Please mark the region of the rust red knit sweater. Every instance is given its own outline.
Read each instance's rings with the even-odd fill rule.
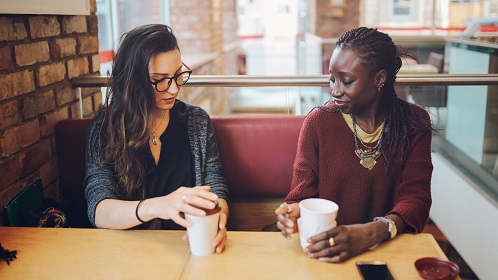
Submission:
[[[343,118],[340,112],[332,113],[317,108],[307,116],[303,124],[298,143],[298,149],[295,161],[291,190],[284,201],[291,202],[297,202],[309,197],[318,197],[332,200],[340,206],[337,219],[338,225],[343,225],[370,222],[375,216],[384,216],[390,213],[395,213],[401,216],[407,225],[407,232],[420,232],[424,227],[428,219],[431,202],[431,177],[433,168],[431,160],[431,131],[425,131],[411,137],[409,146],[406,152],[406,158],[399,183],[393,183],[389,178],[386,170],[384,157],[379,157],[373,169],[369,170],[360,165],[359,160],[355,153],[354,135]],[[418,107],[414,109],[424,118],[429,119],[427,112]]]

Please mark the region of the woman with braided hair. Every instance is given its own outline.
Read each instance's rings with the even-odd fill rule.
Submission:
[[[422,231],[428,219],[431,202],[431,177],[433,168],[431,158],[432,125],[428,114],[424,109],[396,98],[394,84],[404,56],[413,58],[406,50],[394,44],[388,35],[371,28],[361,27],[347,31],[337,41],[329,64],[331,101],[309,113],[303,124],[299,139],[293,174],[291,189],[283,205],[275,210],[278,219],[277,226],[288,240],[298,230],[296,222],[300,215],[298,202],[307,198],[318,197],[334,201],[339,205],[337,227],[311,237],[308,241],[311,245],[304,249],[309,256],[325,262],[338,263],[362,253],[380,242],[394,238],[397,233],[417,233]]]

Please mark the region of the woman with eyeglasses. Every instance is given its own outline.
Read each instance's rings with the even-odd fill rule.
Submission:
[[[213,242],[217,252],[223,252],[227,236],[225,227],[228,213],[227,198],[228,194],[212,124],[208,115],[202,108],[177,100],[181,87],[187,82],[192,71],[182,60],[177,41],[169,26],[157,24],[136,27],[124,35],[115,57],[109,82],[107,100],[89,126],[87,138],[85,192],[88,205],[88,216],[92,224],[99,228],[125,229],[130,228],[155,229],[182,229],[189,226],[182,214],[205,215],[206,210],[213,209],[219,204],[221,208],[219,231]]]

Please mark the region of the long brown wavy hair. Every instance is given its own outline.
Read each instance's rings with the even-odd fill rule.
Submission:
[[[101,163],[113,167],[118,185],[119,195],[125,198],[143,198],[145,194],[145,185],[146,155],[150,134],[148,125],[153,116],[155,105],[154,92],[150,80],[148,68],[150,59],[158,53],[179,49],[177,40],[169,26],[158,24],[151,24],[138,27],[124,34],[121,38],[121,43],[115,57],[112,68],[105,105],[99,112],[102,116],[103,120],[99,136],[99,142],[105,154],[105,160]]]
[[[402,170],[410,137],[409,133],[417,133],[421,131],[433,130],[430,120],[423,119],[407,102],[398,98],[394,86],[398,72],[402,65],[402,58],[411,58],[416,60],[415,56],[399,45],[395,45],[390,36],[375,29],[364,27],[359,27],[348,31],[341,35],[336,44],[336,48],[349,49],[353,50],[357,53],[364,64],[370,70],[371,76],[382,70],[386,70],[387,76],[383,89],[380,102],[381,110],[384,110],[384,126],[382,134],[382,154],[386,162],[386,169],[396,176]],[[409,129],[408,119],[411,126]],[[324,106],[320,108],[328,108]]]

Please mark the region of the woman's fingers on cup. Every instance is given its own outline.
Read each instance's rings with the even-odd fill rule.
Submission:
[[[201,193],[195,192],[191,192],[193,193],[185,194],[181,195],[182,202],[186,205],[190,205],[195,207],[198,208],[213,209],[215,208],[217,203],[218,203],[218,196],[215,194],[211,194],[215,196],[206,196]],[[214,197],[214,200],[210,199]]]
[[[220,228],[220,229],[216,235],[214,240],[213,241],[213,246],[214,246],[217,253],[219,253],[223,252],[227,238],[227,232],[226,228]]]
[[[184,212],[186,214],[190,214],[196,216],[205,216],[206,214],[206,212],[204,210],[200,209],[195,205],[188,203],[184,203],[181,208],[180,211],[180,212]],[[206,208],[208,207],[203,207]]]
[[[307,240],[311,245],[306,248],[306,252],[308,252],[311,256],[316,258],[321,257],[328,256],[333,253],[333,254],[337,254],[339,252],[340,248],[339,249],[340,242],[337,234],[336,236],[332,228],[331,230],[320,233],[311,237]]]
[[[277,215],[284,214],[291,214],[293,209],[292,204],[282,203],[275,211],[275,212]]]
[[[177,224],[181,226],[186,228],[190,226],[191,224],[186,220],[179,215],[179,213],[175,213],[175,214],[170,215],[172,221],[173,221]]]
[[[209,186],[198,186],[194,187],[180,187],[178,190],[181,195],[183,200],[187,200],[189,201],[191,200],[187,197],[194,196],[201,197],[207,200],[214,201],[212,202],[217,202],[218,198],[218,196],[210,191],[211,187]]]
[[[220,214],[219,223],[219,228],[220,230],[226,228],[227,220],[227,215],[225,213],[221,212]]]
[[[312,244],[315,243],[322,241],[326,241],[327,245],[330,245],[327,247],[332,247],[330,246],[333,242],[334,246],[337,245],[337,235],[338,233],[336,229],[338,228],[332,228],[332,229],[322,232],[310,237],[308,240],[308,242]],[[333,238],[332,239],[332,240],[329,239]]]
[[[289,218],[287,215],[283,214],[278,214],[277,217],[278,222],[280,222],[282,226],[284,226],[287,230],[288,233],[294,233],[294,228],[295,224],[294,220]]]

